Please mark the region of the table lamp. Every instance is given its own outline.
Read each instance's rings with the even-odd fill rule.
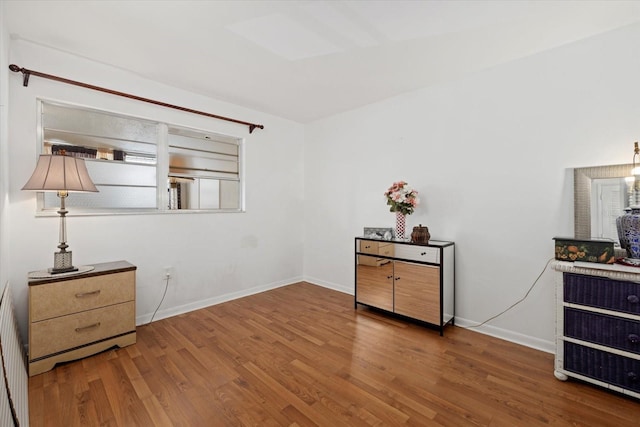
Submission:
[[[52,274],[56,274],[77,271],[72,262],[72,252],[67,250],[68,246],[66,242],[66,215],[65,200],[69,192],[98,192],[88,173],[84,159],[63,155],[40,155],[35,169],[31,177],[22,189],[41,192],[56,192],[60,200],[60,208],[57,212],[60,216],[59,252],[54,252],[54,267],[48,270]]]

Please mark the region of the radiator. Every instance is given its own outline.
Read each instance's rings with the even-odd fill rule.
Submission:
[[[0,399],[4,400],[0,404],[0,426],[29,426],[28,385],[28,376],[26,366],[26,357],[19,333],[12,300],[10,286],[6,284],[0,303],[0,347],[4,384],[0,384]]]

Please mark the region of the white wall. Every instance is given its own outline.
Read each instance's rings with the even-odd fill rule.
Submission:
[[[395,181],[405,179],[420,192],[422,203],[407,222],[407,230],[420,223],[429,227],[432,238],[456,241],[456,323],[462,325],[476,324],[498,313],[523,297],[554,253],[552,237],[573,235],[573,194],[570,168],[631,162],[633,142],[640,137],[640,79],[640,25],[635,25],[490,69],[461,80],[407,94],[310,124],[305,129],[305,221],[306,231],[304,269],[306,280],[353,293],[354,271],[354,236],[361,235],[363,226],[393,227],[395,214],[389,213],[382,193]],[[553,273],[547,269],[526,301],[478,330],[549,351],[553,349],[554,326]]]
[[[2,244],[0,277],[11,280],[23,337],[26,337],[26,272],[50,267],[57,242],[58,219],[34,217],[35,195],[20,190],[36,163],[36,97],[43,97],[246,137],[247,214],[181,214],[68,217],[68,239],[76,265],[124,259],[138,265],[138,322],[146,322],[162,297],[164,266],[174,266],[174,275],[158,318],[305,278],[311,282],[353,293],[353,239],[366,226],[393,226],[394,219],[381,195],[394,180],[405,179],[421,192],[422,204],[408,220],[408,228],[421,223],[429,226],[432,238],[456,241],[457,324],[471,325],[495,315],[524,295],[553,254],[553,237],[573,235],[572,182],[570,168],[628,162],[639,133],[640,88],[636,72],[640,67],[640,27],[636,25],[503,65],[461,80],[425,89],[319,121],[306,126],[155,83],[123,71],[21,41],[10,41],[10,63],[158,100],[264,124],[266,128],[250,135],[244,127],[149,105],[34,77],[27,88],[22,87],[22,74],[8,75],[9,136],[0,135],[2,176],[10,177],[0,184],[1,200],[0,221]],[[479,330],[550,351],[554,331],[553,274],[547,270],[525,302]]]
[[[173,266],[173,272],[166,298],[156,319],[239,296],[297,281],[302,278],[303,222],[303,127],[299,124],[159,84],[118,69],[21,41],[11,41],[10,60],[19,66],[165,102],[265,125],[249,134],[247,127],[152,105],[32,76],[28,87],[22,87],[22,74],[12,72],[9,78],[9,120],[11,124],[8,148],[10,211],[9,255],[10,277],[22,334],[26,337],[27,307],[27,272],[46,268],[52,265],[58,237],[58,217],[35,217],[36,200],[33,193],[19,191],[33,170],[37,156],[36,125],[36,98],[43,97],[242,137],[246,138],[246,213],[180,213],[109,216],[73,216],[72,209],[67,220],[68,240],[76,266],[123,259],[137,265],[137,323],[148,321],[160,300],[164,289],[164,266]]]
[[[9,35],[4,24],[5,16],[5,2],[0,2],[0,36],[0,284],[3,288],[7,282],[9,276],[8,249],[8,208],[9,204],[8,193],[8,146],[7,142],[8,136],[8,124],[7,120],[8,114],[8,100],[7,81],[8,77]]]

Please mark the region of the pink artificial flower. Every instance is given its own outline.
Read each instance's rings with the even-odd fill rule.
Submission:
[[[396,181],[392,185],[384,194],[387,198],[387,205],[391,206],[390,212],[401,212],[407,214],[413,213],[414,208],[419,205],[418,192],[407,185],[407,182],[403,181]]]

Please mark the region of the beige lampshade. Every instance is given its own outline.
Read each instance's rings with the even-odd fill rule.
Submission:
[[[88,173],[84,159],[69,156],[59,155],[40,155],[35,169],[31,177],[21,190],[44,191],[90,192],[98,192]]]

